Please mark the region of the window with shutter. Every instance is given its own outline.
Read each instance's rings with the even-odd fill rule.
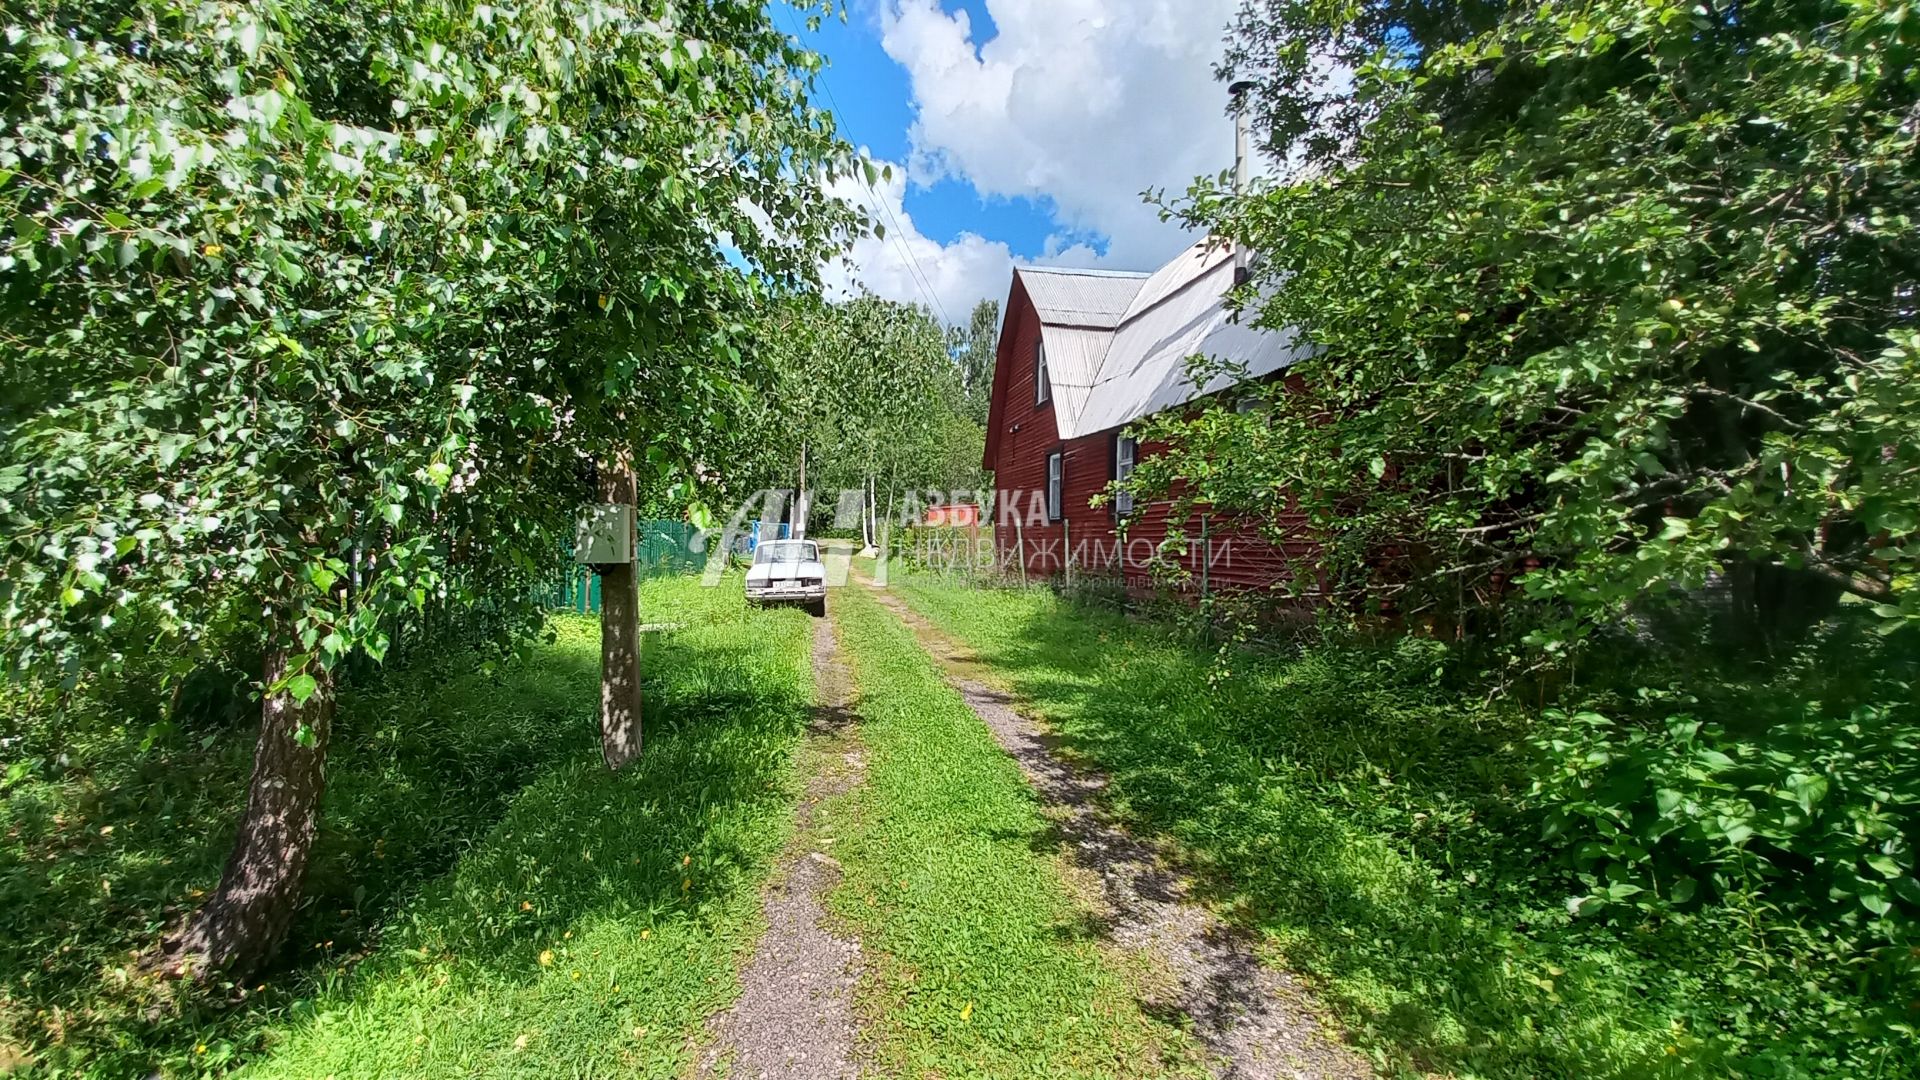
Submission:
[[[1043,342],[1036,342],[1034,351],[1035,367],[1036,406],[1047,404],[1050,400],[1050,381],[1046,364]]]

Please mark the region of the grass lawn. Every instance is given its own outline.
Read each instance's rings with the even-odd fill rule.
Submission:
[[[0,1043],[48,1074],[185,1076],[234,1068],[269,1076],[674,1075],[703,1016],[733,995],[735,956],[758,928],[757,887],[790,822],[792,756],[810,701],[806,616],[793,611],[748,612],[732,579],[709,591],[691,577],[647,581],[641,617],[687,627],[646,641],[646,755],[617,778],[597,765],[598,624],[572,616],[555,619],[557,639],[492,675],[473,670],[463,653],[388,674],[342,697],[320,838],[303,908],[279,969],[226,1003],[175,999],[176,988],[132,976],[129,955],[216,880],[245,782],[252,731],[243,717],[229,729],[172,733],[142,752],[140,729],[102,724],[76,745],[66,772],[9,787],[0,810]]]
[[[976,590],[895,572],[908,603],[976,650],[986,669],[1049,720],[1069,750],[1111,776],[1111,802],[1125,819],[1182,844],[1218,906],[1262,935],[1272,961],[1310,976],[1360,1045],[1391,1071],[1516,1078],[1729,1075],[1858,1075],[1824,1032],[1838,1026],[1820,1010],[1849,1000],[1853,986],[1814,950],[1796,951],[1762,935],[1747,913],[1709,905],[1687,918],[1628,926],[1570,916],[1556,863],[1540,842],[1540,822],[1514,811],[1525,786],[1515,757],[1522,716],[1451,690],[1440,680],[1429,642],[1405,642],[1397,649],[1323,646],[1288,657],[1235,656],[1225,678],[1208,654],[1166,628],[1068,604],[1043,591]],[[1884,1076],[1913,1075],[1915,1052],[1864,1037],[1845,1052],[1880,1063]]]
[[[858,1002],[876,1056],[889,1075],[946,1077],[1017,1076],[1099,1077],[1180,1075],[1195,1072],[1195,1047],[1176,1026],[1143,1013],[1118,967],[1102,956],[1096,937],[1063,885],[1046,819],[1017,767],[939,674],[906,628],[859,586],[848,586],[831,599],[856,682],[861,736],[870,758],[864,785],[824,805],[817,829],[846,870],[828,904],[859,935],[870,970]]]

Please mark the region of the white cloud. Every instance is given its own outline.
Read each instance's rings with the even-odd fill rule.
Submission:
[[[872,192],[851,177],[834,184],[832,192],[869,208],[889,236],[859,241],[846,260],[825,269],[829,289],[841,295],[864,287],[886,298],[928,305],[929,289],[948,320],[963,321],[977,299],[1003,299],[1015,259],[1007,244],[966,232],[943,244],[920,233],[901,203],[907,185],[961,179],[984,196],[1026,197],[1051,206],[1062,229],[1033,261],[1047,264],[1145,270],[1156,268],[1194,239],[1141,200],[1150,187],[1178,195],[1196,175],[1218,173],[1232,166],[1233,130],[1225,114],[1225,89],[1211,74],[1236,0],[985,0],[998,33],[983,44],[965,11],[948,14],[936,0],[876,0],[882,47],[908,74],[916,117],[909,134],[912,158]],[[1084,240],[1090,233],[1106,241],[1104,254]]]
[[[950,177],[969,181],[981,194],[1050,200],[1062,225],[1077,233],[1096,233],[1109,241],[1103,265],[1132,269],[1154,269],[1191,240],[1140,200],[1143,189],[1156,188],[1179,194],[1196,175],[1218,173],[1232,166],[1233,129],[1225,114],[1225,89],[1211,74],[1237,0],[986,0],[998,34],[982,44],[966,12],[945,13],[935,0],[885,0],[879,16],[883,48],[908,72],[918,116],[911,130],[913,180],[928,183]],[[1066,239],[1044,261],[1087,261],[1093,252]]]
[[[898,163],[874,162],[891,173],[871,189],[854,177],[842,177],[829,185],[828,193],[866,209],[870,218],[886,228],[886,237],[868,236],[856,242],[846,257],[822,268],[829,297],[853,295],[863,288],[883,298],[930,307],[946,321],[963,325],[977,300],[1003,298],[1014,260],[1007,244],[964,232],[945,245],[921,234],[902,204],[908,175]]]

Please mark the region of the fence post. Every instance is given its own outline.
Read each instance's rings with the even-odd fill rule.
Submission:
[[[1021,527],[1020,517],[1016,507],[1016,512],[1013,518],[1014,529],[1016,537],[1017,555],[1021,583],[1024,588],[1029,584],[1028,579],[1023,535]]]
[[[1201,573],[1200,585],[1201,593],[1200,601],[1204,628],[1210,630],[1210,554],[1208,520],[1207,514],[1203,511],[1201,519],[1200,537]]]
[[[1064,513],[1061,520],[1064,555],[1064,567],[1065,587],[1070,590],[1073,583],[1073,552],[1070,540],[1069,522]]]

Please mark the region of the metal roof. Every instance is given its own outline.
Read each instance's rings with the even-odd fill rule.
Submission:
[[[1234,281],[1234,251],[1228,243],[1205,239],[1181,253],[1142,283],[1107,341],[1089,388],[1061,402],[1071,407],[1055,411],[1062,438],[1073,438],[1110,429],[1288,367],[1306,353],[1291,331],[1267,332],[1245,325],[1225,301]],[[1197,355],[1230,362],[1240,370],[1213,375],[1197,386],[1190,376],[1189,361]],[[1055,348],[1048,342],[1050,367]]]
[[[1039,317],[1057,428],[1061,438],[1074,438],[1110,429],[1282,369],[1306,354],[1291,331],[1268,332],[1243,324],[1225,302],[1234,280],[1233,247],[1212,239],[1196,243],[1152,274],[1043,267],[1016,268]],[[1196,386],[1189,374],[1189,360],[1197,355],[1228,361],[1241,369],[1233,374],[1217,374]]]
[[[1041,332],[1056,422],[1064,426],[1085,407],[1091,390],[1099,376],[1101,362],[1108,350],[1113,335],[1112,330],[1043,324]]]
[[[1116,326],[1149,274],[1030,266],[1016,268],[1016,274],[1021,277],[1043,324],[1047,325],[1110,329]]]

